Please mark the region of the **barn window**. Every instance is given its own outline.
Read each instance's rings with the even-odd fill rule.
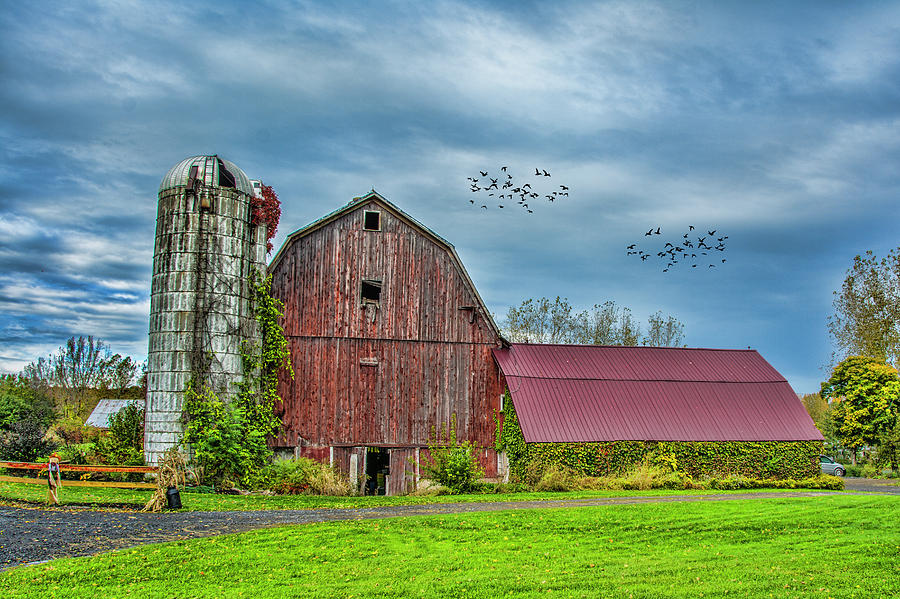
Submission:
[[[381,231],[380,220],[380,211],[364,211],[364,230],[375,231]]]
[[[363,280],[361,284],[361,302],[363,305],[368,304],[379,304],[382,286],[381,280]]]

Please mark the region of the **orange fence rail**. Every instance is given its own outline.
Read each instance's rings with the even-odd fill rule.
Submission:
[[[89,472],[119,472],[152,473],[157,472],[159,468],[152,466],[123,466],[101,465],[81,465],[60,463],[60,471],[66,471]],[[48,464],[46,462],[42,463],[16,462],[0,461],[0,468],[36,470],[46,470]]]
[[[102,487],[115,488],[138,489],[156,489],[158,485],[150,483],[135,483],[112,481],[94,481],[72,480],[63,481],[63,486],[68,487]],[[20,483],[29,484],[39,484],[46,485],[48,481],[44,478],[29,478],[0,475],[0,482]]]

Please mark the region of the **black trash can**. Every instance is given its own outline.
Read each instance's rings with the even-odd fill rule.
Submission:
[[[166,491],[167,504],[168,509],[181,509],[182,507],[179,490],[175,487],[171,487]]]

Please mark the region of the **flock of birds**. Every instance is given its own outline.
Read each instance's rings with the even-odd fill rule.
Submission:
[[[694,233],[696,227],[689,225],[689,231],[673,241],[669,239],[662,245],[648,252],[638,248],[638,243],[633,243],[626,247],[626,253],[637,257],[643,262],[652,260],[665,265],[661,272],[667,272],[680,263],[688,263],[692,269],[702,265],[705,269],[715,268],[719,265],[726,263],[724,256],[728,235],[717,235],[717,230],[707,230],[705,235]],[[652,228],[643,235],[650,238],[652,243],[654,236],[661,236],[661,227]]]
[[[488,205],[497,202],[497,207],[501,209],[514,204],[532,214],[536,202],[545,200],[550,203],[569,196],[569,187],[565,185],[559,185],[547,191],[547,181],[552,175],[545,169],[535,168],[534,174],[535,181],[522,184],[516,181],[510,172],[508,166],[502,166],[497,177],[492,177],[488,171],[478,170],[478,176],[466,177],[470,184],[470,192],[477,195],[469,200],[470,203],[483,209],[488,209]]]
[[[501,166],[496,177],[492,177],[489,171],[479,170],[477,176],[467,177],[470,191],[476,197],[469,199],[470,204],[486,210],[495,202],[500,209],[515,205],[525,210],[530,214],[534,212],[534,207],[537,201],[551,203],[569,196],[569,187],[562,184],[548,188],[547,183],[552,174],[545,169],[535,168],[532,182],[519,183],[513,176],[508,166]],[[662,272],[667,272],[680,264],[689,264],[691,268],[713,269],[727,262],[724,256],[728,236],[719,234],[716,229],[696,232],[694,226],[690,225],[688,231],[679,238],[665,241],[661,246],[655,236],[662,236],[661,227],[652,228],[643,234],[656,247],[647,251],[639,248],[637,242],[626,246],[627,256],[634,256],[644,262],[651,261],[663,265]]]

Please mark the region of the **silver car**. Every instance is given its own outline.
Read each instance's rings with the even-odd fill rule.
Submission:
[[[820,454],[820,468],[822,473],[837,476],[843,476],[845,473],[845,469],[843,465],[834,461],[832,458]]]

